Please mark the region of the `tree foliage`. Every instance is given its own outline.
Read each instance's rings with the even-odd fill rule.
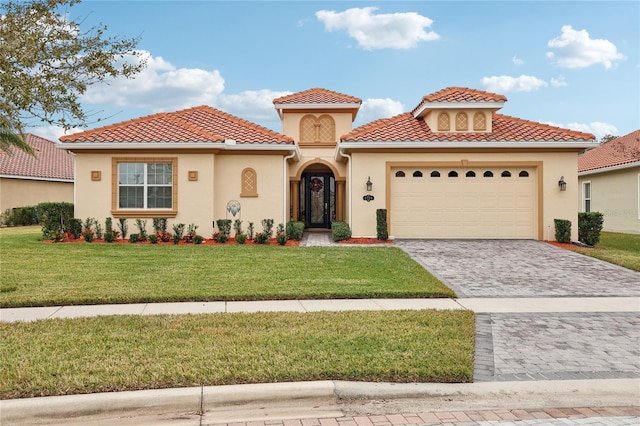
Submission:
[[[599,141],[600,144],[604,144],[611,141],[612,140],[617,138],[619,136],[615,136],[610,134],[605,134],[607,135],[602,136]]]
[[[80,98],[90,85],[117,77],[130,77],[139,72],[145,65],[140,53],[135,50],[139,38],[110,37],[106,35],[107,27],[102,24],[86,29],[81,27],[82,21],[71,18],[68,9],[80,0],[34,0],[24,1],[8,0],[0,2],[0,95],[0,141],[3,151],[6,144],[16,145],[4,136],[5,132],[19,137],[29,124],[42,123],[59,126],[65,129],[86,126],[90,116],[80,103]],[[91,117],[96,122],[99,118]]]

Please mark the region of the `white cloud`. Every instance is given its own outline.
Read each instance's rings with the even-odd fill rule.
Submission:
[[[546,56],[554,61],[558,66],[566,68],[584,68],[596,64],[603,64],[605,69],[609,69],[613,66],[615,61],[624,59],[624,55],[618,52],[616,46],[608,40],[604,39],[591,39],[586,30],[575,31],[569,24],[562,27],[562,34],[548,42],[547,47],[555,49],[555,52],[547,52]]]
[[[57,126],[44,126],[42,127],[36,127],[28,128],[25,130],[27,133],[31,133],[43,138],[51,141],[58,142],[60,137],[66,134],[71,134],[80,132],[86,129],[79,128],[75,128],[65,131],[64,128]]]
[[[568,85],[563,75],[561,75],[557,77],[559,78],[551,78],[551,85],[554,87],[564,87]]]
[[[213,105],[218,97],[224,89],[224,80],[218,70],[207,71],[195,68],[178,68],[166,61],[161,57],[153,57],[148,51],[141,52],[148,65],[132,79],[121,78],[113,79],[106,83],[95,84],[90,86],[82,98],[83,102],[94,104],[107,104],[122,107],[150,108],[155,112],[180,109],[204,104]],[[140,58],[130,57],[125,60],[140,60]]]
[[[524,64],[524,61],[516,56],[515,55],[512,59],[513,64],[517,66],[520,66]]]
[[[356,126],[370,122],[380,118],[387,118],[404,112],[404,106],[398,101],[393,100],[389,98],[371,98],[364,101],[361,106],[356,121],[360,124],[355,124]]]
[[[227,95],[222,93],[217,99],[216,107],[226,112],[273,129],[275,124],[280,127],[280,120],[274,107],[273,100],[279,97],[291,94],[293,92],[285,91],[274,91],[265,89],[254,91],[244,91],[238,94]]]
[[[530,92],[535,91],[542,87],[546,87],[548,85],[545,81],[533,76],[522,75],[518,77],[506,76],[494,76],[482,78],[481,83],[483,87],[487,90],[498,93],[515,92]]]
[[[366,50],[371,50],[387,48],[400,49],[408,49],[416,47],[418,43],[437,40],[441,37],[433,31],[425,31],[425,28],[430,28],[433,21],[427,17],[412,12],[385,14],[374,14],[376,7],[367,7],[363,8],[353,8],[340,12],[323,10],[316,12],[316,16],[319,21],[323,22],[327,31],[346,30],[351,38],[355,39],[360,47]]]
[[[589,133],[593,133],[596,137],[598,139],[608,134],[612,135],[616,135],[618,131],[617,127],[611,124],[600,122],[594,122],[587,124],[582,123],[572,122],[565,124],[559,124],[552,122],[546,122],[546,124],[563,128],[567,128],[573,130]]]

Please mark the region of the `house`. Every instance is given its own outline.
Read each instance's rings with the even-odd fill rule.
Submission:
[[[76,154],[76,217],[170,218],[174,222],[197,224],[203,236],[213,232],[213,220],[225,218],[253,222],[259,231],[261,219],[273,218],[276,224],[293,218],[305,221],[308,229],[329,229],[333,220],[348,222],[354,236],[376,236],[376,209],[387,209],[389,235],[404,238],[501,238],[554,239],[553,221],[556,217],[577,222],[576,198],[578,194],[576,164],[578,153],[596,145],[593,135],[497,114],[507,99],[501,95],[467,88],[451,87],[423,97],[413,111],[352,128],[362,100],[319,87],[274,99],[273,103],[282,123],[282,134],[205,105],[175,112],[161,113],[62,137],[60,147]]]
[[[41,202],[73,202],[74,184],[74,157],[67,152],[56,149],[57,143],[31,134],[26,134],[25,140],[36,152],[36,157],[14,148],[10,154],[0,150],[0,212],[20,207],[34,206]]]
[[[640,234],[640,129],[626,135],[616,138],[593,149],[578,157],[578,176],[580,188],[579,211],[584,212],[595,211],[603,213],[604,222],[603,227],[605,231]]]

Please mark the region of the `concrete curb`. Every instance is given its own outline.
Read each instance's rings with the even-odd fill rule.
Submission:
[[[299,405],[303,401],[323,401],[329,404],[353,400],[423,399],[426,406],[433,410],[470,410],[479,408],[521,408],[568,407],[637,406],[640,401],[640,379],[608,379],[601,380],[544,381],[530,382],[500,382],[457,384],[419,383],[380,383],[333,381],[295,382],[246,385],[232,385],[118,392],[4,400],[0,401],[0,423],[4,425],[33,423],[40,420],[75,419],[83,417],[112,415],[125,416],[158,415],[174,413],[204,414],[209,411],[251,404],[266,404],[274,402],[281,404]]]

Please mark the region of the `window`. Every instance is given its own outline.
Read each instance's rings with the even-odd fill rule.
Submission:
[[[529,177],[529,173],[526,171],[520,171],[519,173],[519,177]]]
[[[442,176],[441,175],[439,171],[433,171],[430,173],[430,177],[434,178],[438,178]]]
[[[172,161],[166,162],[118,162],[118,186],[117,205],[118,209],[173,209],[173,203],[174,165]]]
[[[467,171],[465,175],[468,178],[474,178],[476,177],[476,173],[473,171]]]
[[[456,178],[458,177],[458,173],[455,171],[451,171],[448,173],[448,177],[452,178]]]
[[[464,112],[460,112],[456,114],[456,130],[460,131],[464,131],[468,130],[468,117],[466,113]]]
[[[255,170],[251,168],[245,168],[241,174],[241,197],[258,197],[257,188],[257,174]]]
[[[582,186],[583,192],[583,211],[586,212],[590,212],[591,210],[591,182],[583,182]]]
[[[414,177],[423,177],[423,173],[420,171],[414,171],[412,175]]]
[[[488,178],[490,178],[494,176],[493,172],[491,171],[486,171],[483,173],[483,177]]]
[[[450,119],[449,114],[445,112],[441,112],[438,116],[438,131],[449,131],[450,129]]]
[[[507,171],[503,171],[501,174],[501,177],[511,177],[511,172]]]
[[[474,114],[474,122],[473,124],[474,130],[478,130],[482,131],[486,130],[486,119],[485,114],[481,112],[478,112]]]
[[[400,178],[404,178],[405,176],[405,172],[403,171],[398,171],[395,173],[395,177]]]

